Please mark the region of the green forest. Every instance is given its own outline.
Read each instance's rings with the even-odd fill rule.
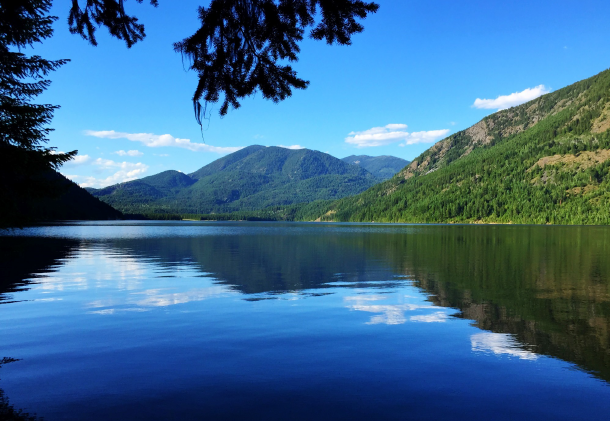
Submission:
[[[394,177],[358,195],[310,208],[303,208],[298,216],[304,220],[442,223],[597,224],[610,223],[610,92],[610,70],[519,106],[490,115],[473,127],[453,135],[430,148]]]
[[[384,180],[390,178],[409,164],[409,161],[397,157],[385,155],[379,156],[357,155],[350,155],[350,156],[343,158],[342,161],[359,166],[365,169],[378,179]]]
[[[336,199],[359,193],[381,181],[363,168],[348,163],[324,153],[306,149],[294,150],[278,147],[268,147],[253,145],[217,160],[188,175],[172,170],[144,178],[99,189],[87,189],[90,193],[124,213],[153,215],[182,214],[212,214],[253,212],[272,207],[262,213],[275,212],[275,208],[316,201]]]

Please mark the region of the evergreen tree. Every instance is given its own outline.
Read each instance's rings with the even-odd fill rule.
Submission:
[[[134,16],[130,16],[126,13],[123,0],[85,0],[84,8],[81,8],[78,0],[73,0],[68,19],[69,27],[71,33],[81,35],[85,40],[89,41],[92,45],[97,46],[97,41],[95,34],[97,27],[103,26],[107,28],[112,36],[125,41],[128,48],[145,38],[144,26],[138,23],[138,19]],[[150,0],[150,4],[156,7],[158,6],[158,0]],[[135,0],[140,4],[144,0]]]
[[[54,149],[46,146],[47,136],[53,130],[47,127],[57,106],[46,104],[36,104],[31,102],[48,87],[51,82],[45,78],[49,73],[64,64],[66,60],[48,60],[36,55],[26,55],[23,51],[51,36],[53,31],[51,25],[55,18],[47,15],[51,4],[50,0],[9,1],[3,0],[0,4],[0,179],[0,194],[4,201],[0,215],[0,226],[20,225],[26,222],[22,216],[24,208],[32,197],[39,197],[52,194],[56,190],[46,176],[51,170],[55,169],[75,155],[76,151],[68,153],[56,153]]]
[[[201,27],[193,35],[174,45],[174,49],[190,61],[190,69],[198,73],[199,80],[193,99],[197,121],[201,125],[201,118],[205,116],[206,104],[218,102],[223,97],[220,114],[225,115],[230,107],[239,108],[239,100],[260,91],[264,98],[278,102],[290,96],[293,88],[305,89],[309,82],[299,78],[290,65],[281,63],[297,61],[300,50],[298,43],[302,41],[306,28],[311,27],[310,36],[317,40],[324,40],[329,44],[351,45],[351,35],[362,32],[363,27],[357,20],[377,11],[379,7],[376,3],[356,0],[211,0],[208,7],[200,7],[198,11]],[[95,35],[96,27],[105,26],[113,36],[125,41],[128,48],[145,37],[144,26],[134,17],[126,13],[123,0],[86,0],[82,9],[77,0],[73,0],[69,17],[70,31],[81,36],[92,44],[97,45]],[[159,0],[149,0],[153,6],[157,6]]]
[[[351,45],[351,34],[362,32],[363,28],[356,18],[364,19],[367,15],[378,10],[379,5],[358,0],[337,0],[333,1],[313,0],[213,0],[207,8],[199,7],[201,27],[195,34],[176,44],[174,49],[190,60],[190,68],[198,73],[199,82],[193,98],[196,113],[199,123],[201,115],[205,113],[205,107],[201,108],[200,101],[218,102],[220,94],[224,94],[224,100],[220,110],[220,115],[225,115],[230,107],[239,108],[239,100],[260,90],[264,98],[278,102],[290,96],[293,88],[305,89],[310,82],[300,79],[290,65],[279,63],[297,61],[300,50],[298,43],[302,41],[305,28],[314,26],[309,35],[315,40],[325,40],[329,44]],[[322,20],[316,24],[315,17],[319,10]]]

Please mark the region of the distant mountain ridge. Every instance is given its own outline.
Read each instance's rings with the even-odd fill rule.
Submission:
[[[610,224],[610,70],[515,107],[494,113],[467,129],[454,134],[432,146],[392,178],[356,196],[342,199],[325,206],[322,213],[311,213],[310,219],[341,221],[440,222],[482,222],[576,224]]]
[[[342,159],[343,161],[351,164],[358,165],[370,172],[374,176],[382,180],[389,179],[401,170],[407,166],[410,162],[401,158],[385,155],[379,156],[357,155],[352,155]]]
[[[252,145],[218,159],[194,172],[188,175],[192,178],[196,180],[215,174],[236,163],[243,159],[247,158],[248,156],[265,149],[267,147],[260,145]]]
[[[335,199],[359,193],[380,181],[363,168],[348,163],[324,153],[307,149],[293,150],[285,148],[253,145],[219,159],[188,175],[173,170],[136,180],[90,191],[94,196],[120,210],[129,213],[217,213],[244,210],[257,210],[272,206],[281,206],[323,200]]]

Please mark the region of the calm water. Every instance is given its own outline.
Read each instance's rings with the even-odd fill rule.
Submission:
[[[0,368],[0,387],[12,405],[51,420],[343,420],[610,419],[610,229],[597,227],[455,226],[174,222],[170,223],[88,223],[26,229],[0,238],[0,356],[19,359]]]

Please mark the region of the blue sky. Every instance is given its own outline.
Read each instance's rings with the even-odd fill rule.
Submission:
[[[172,44],[197,30],[197,5],[207,5],[208,0],[161,0],[158,8],[128,0],[125,7],[146,25],[147,39],[128,50],[121,41],[110,38],[102,27],[98,32],[99,47],[93,47],[67,30],[68,0],[56,0],[51,13],[59,17],[53,38],[35,47],[35,52],[49,59],[68,58],[72,61],[50,76],[54,84],[40,97],[42,102],[61,105],[53,121],[49,145],[64,151],[79,149],[79,158],[63,167],[61,172],[84,186],[100,187],[173,169],[189,173],[238,148],[254,144],[303,147],[319,150],[340,158],[353,154],[392,155],[411,160],[445,136],[468,127],[490,113],[597,74],[610,66],[610,47],[607,20],[610,15],[610,3],[606,0],[455,1],[435,0],[420,1],[378,0],[381,10],[364,21],[365,31],[353,37],[352,47],[331,46],[311,40],[304,40],[299,62],[294,65],[300,76],[310,81],[310,87],[277,104],[264,100],[260,94],[243,101],[241,108],[220,119],[216,105],[202,135],[193,115],[191,100],[197,79],[194,73],[185,71],[180,55],[173,51]]]

